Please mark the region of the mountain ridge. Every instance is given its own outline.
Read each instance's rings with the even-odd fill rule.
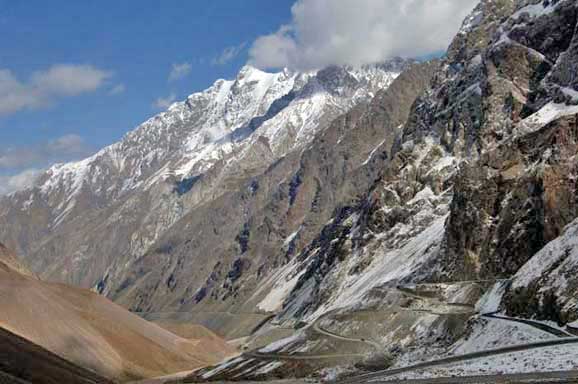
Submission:
[[[314,134],[336,116],[362,100],[368,100],[374,91],[390,83],[397,73],[407,63],[395,59],[388,65],[368,66],[358,72],[344,68],[329,68],[316,74],[297,74],[286,71],[270,74],[246,66],[236,79],[229,81],[219,80],[209,90],[191,95],[186,101],[173,104],[168,111],[151,118],[121,141],[82,161],[54,166],[38,180],[38,186],[0,198],[0,220],[26,223],[22,228],[2,226],[0,237],[26,258],[29,265],[51,279],[69,282],[83,286],[95,286],[116,259],[107,254],[122,253],[129,261],[142,254],[160,234],[196,205],[219,196],[238,178],[243,179],[260,172],[287,152],[304,146]],[[76,232],[79,227],[90,227],[97,221],[109,227],[114,219],[130,239],[122,249],[90,249],[101,247],[102,241],[66,240],[64,250],[62,246],[64,237]],[[134,218],[134,205],[149,207],[150,214]],[[64,263],[59,257],[50,261],[45,258],[55,253],[52,247],[60,248],[60,253],[69,257]],[[241,132],[248,127],[250,135],[241,140],[226,136],[233,132]],[[92,264],[89,272],[85,262]],[[76,236],[92,236],[87,233]],[[73,264],[81,264],[80,270]],[[106,260],[96,260],[104,256]]]

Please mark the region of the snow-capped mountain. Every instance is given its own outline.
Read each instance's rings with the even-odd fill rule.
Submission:
[[[237,181],[257,174],[288,153],[304,147],[336,117],[360,103],[368,102],[379,90],[387,87],[407,64],[401,59],[386,63],[359,68],[333,67],[310,73],[295,73],[288,70],[277,73],[267,73],[249,66],[243,67],[234,80],[218,80],[207,90],[193,94],[184,101],[173,104],[168,110],[150,119],[126,135],[121,141],[103,149],[91,157],[81,161],[53,166],[41,176],[34,187],[3,198],[0,204],[0,220],[12,223],[10,227],[3,226],[1,237],[24,254],[32,266],[48,277],[90,287],[102,279],[105,271],[120,261],[141,256],[165,230],[196,205],[215,199],[237,185]],[[124,235],[108,238],[98,229],[104,226]],[[102,242],[115,244],[102,248]]]

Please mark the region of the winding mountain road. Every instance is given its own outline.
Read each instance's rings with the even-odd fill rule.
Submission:
[[[516,318],[499,315],[496,313],[489,313],[480,315],[481,317],[489,319],[494,319],[507,321],[519,323],[531,326],[540,330],[551,334],[557,337],[575,337],[577,336],[562,329],[551,326],[542,322],[535,321],[533,320]]]
[[[310,359],[315,360],[328,360],[341,358],[364,357],[367,355],[363,353],[341,354],[321,354],[317,355],[293,353],[266,353],[255,351],[257,352],[248,352],[244,353],[244,356],[260,359],[273,360],[306,360]],[[311,324],[311,329],[315,332],[322,335],[342,341],[348,342],[368,344],[377,349],[380,347],[379,344],[373,341],[360,338],[353,338],[340,335],[322,328],[320,324],[322,320],[333,315],[335,311],[330,311],[319,318]]]
[[[383,379],[400,374],[418,370],[472,360],[504,354],[519,352],[535,349],[570,344],[578,344],[578,337],[576,338],[569,338],[549,340],[540,342],[518,345],[487,350],[461,355],[448,357],[436,360],[420,363],[405,367],[374,372],[357,376],[347,379],[336,381],[340,384],[375,383],[377,379]]]
[[[557,339],[492,349],[434,360],[394,369],[384,370],[356,376],[351,378],[340,380],[335,382],[340,384],[375,383],[380,379],[385,379],[400,374],[428,368],[441,366],[505,354],[555,346],[573,344],[578,344],[578,338],[566,331],[548,325],[541,322],[525,319],[521,319],[498,315],[497,313],[489,313],[487,314],[480,314],[480,317],[492,320],[499,320],[520,323],[531,326],[545,332],[557,337]],[[479,381],[479,377],[470,377],[467,381],[465,377],[455,378],[455,381],[449,381],[445,378],[439,380],[433,379],[416,380],[415,383],[472,383],[495,382],[497,376],[494,376],[492,381]],[[406,288],[398,288],[398,291],[415,298],[430,301],[432,298],[425,297],[421,297],[416,293]],[[574,378],[578,373],[577,371],[558,372],[561,379]],[[517,375],[519,379],[527,377],[533,380],[539,379],[539,374],[535,374],[511,375],[514,379]],[[403,380],[404,383],[411,383],[412,381]],[[492,376],[484,376],[485,379],[492,377]],[[546,377],[550,378],[546,372]]]
[[[425,313],[442,316],[447,315],[453,315],[476,314],[474,306],[466,304],[452,303],[448,304],[432,298],[418,295],[408,288],[402,287],[390,288],[405,296],[420,300],[434,301],[437,306],[444,306],[450,310],[442,312],[430,309],[414,309],[397,306],[393,306],[384,311],[367,311],[368,313],[377,314],[390,314],[404,311]],[[268,353],[256,351],[246,352],[242,355],[251,358],[276,361],[305,360],[311,359],[316,360],[330,360],[340,358],[365,357],[368,355],[363,353],[343,354],[321,354],[315,355],[304,353],[292,353],[274,352]],[[364,344],[369,345],[372,349],[379,350],[382,346],[375,341],[363,338],[356,338],[342,335],[326,329],[321,326],[322,321],[334,315],[338,310],[334,310],[326,313],[317,319],[311,324],[310,329],[314,332],[321,335],[341,341]]]
[[[450,356],[435,360],[420,363],[404,367],[373,372],[337,381],[335,382],[341,384],[375,383],[399,374],[430,368],[505,354],[555,346],[573,344],[578,344],[578,338],[565,331],[537,321],[507,317],[495,313],[479,314],[473,305],[457,303],[446,303],[432,297],[421,295],[411,288],[398,286],[392,289],[405,296],[431,304],[429,308],[410,308],[394,306],[385,311],[374,311],[370,313],[393,313],[403,311],[426,313],[442,316],[461,315],[478,315],[482,318],[520,323],[531,326],[558,338],[555,339],[492,349],[455,356]],[[315,355],[303,353],[266,353],[257,351],[244,353],[245,357],[268,360],[328,360],[341,358],[364,357],[367,355],[360,353],[346,354],[321,354]],[[377,342],[361,338],[355,338],[339,334],[321,327],[322,321],[334,315],[336,311],[330,311],[313,322],[310,327],[312,331],[321,335],[341,341],[367,344],[378,351],[381,347]],[[548,379],[559,377],[561,380],[578,376],[578,372],[574,371],[553,373],[510,375],[514,378],[522,380],[544,377]],[[457,378],[453,381],[430,379],[407,381],[403,383],[476,383],[493,382],[491,381],[481,381],[478,376],[469,378],[465,377]],[[493,376],[483,376],[484,380]],[[478,283],[473,281],[464,283]]]

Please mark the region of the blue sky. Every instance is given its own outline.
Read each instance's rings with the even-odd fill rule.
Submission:
[[[212,0],[208,1],[174,0],[167,1],[99,0],[66,1],[62,0],[0,0],[0,48],[0,69],[8,70],[21,82],[26,82],[34,72],[47,70],[56,64],[88,65],[106,72],[108,77],[94,90],[72,97],[64,97],[52,100],[46,105],[0,115],[0,150],[37,148],[66,135],[77,135],[82,138],[87,150],[99,148],[117,140],[125,133],[159,110],[152,105],[157,98],[166,98],[173,94],[179,100],[196,90],[204,89],[220,77],[230,78],[247,61],[247,48],[257,36],[275,31],[279,25],[289,20],[292,0],[263,1],[259,0]],[[168,81],[172,65],[188,63],[180,68],[190,69],[182,77]],[[17,167],[2,167],[0,171],[4,173],[18,171]],[[230,54],[222,58],[223,52],[238,53],[235,57]]]
[[[80,159],[117,140],[146,119],[166,108],[169,103],[206,88],[219,78],[233,78],[240,67],[248,62],[262,69],[275,69],[287,66],[297,70],[311,70],[334,64],[357,65],[385,60],[394,56],[423,57],[444,51],[461,24],[478,0],[138,0],[0,0],[0,151],[0,195],[30,184],[38,172],[56,162]]]

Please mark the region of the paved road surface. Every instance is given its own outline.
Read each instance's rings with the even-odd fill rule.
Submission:
[[[385,383],[390,384],[394,383],[415,384],[499,384],[537,384],[556,383],[561,384],[578,383],[578,371],[562,371],[558,372],[535,373],[523,374],[499,375],[482,376],[460,377],[444,378],[426,379],[404,380],[378,381],[374,381],[371,383]]]
[[[482,314],[481,317],[488,318],[520,323],[531,326],[540,330],[551,334],[557,337],[573,337],[578,336],[566,331],[562,329],[556,328],[540,322],[527,319],[514,318],[496,314],[497,313],[490,313],[488,314]]]
[[[338,381],[341,384],[351,384],[375,382],[376,379],[384,379],[399,374],[432,367],[441,366],[487,357],[510,353],[517,352],[560,345],[574,344],[578,344],[578,338],[565,338],[561,339],[557,339],[500,348],[471,353],[467,354],[449,357],[437,360],[420,363],[411,366],[381,371],[374,372],[362,375],[356,376],[352,378]]]

